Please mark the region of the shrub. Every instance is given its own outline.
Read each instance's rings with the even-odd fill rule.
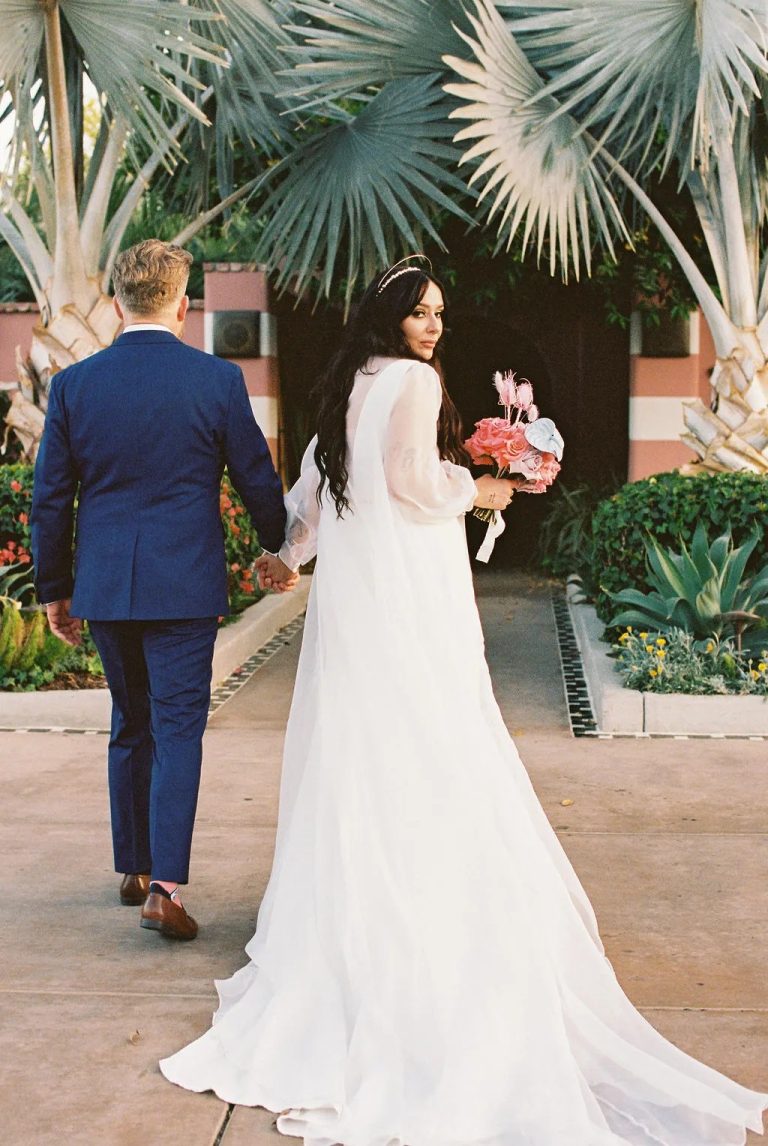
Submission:
[[[713,639],[698,641],[690,634],[674,628],[663,636],[649,631],[637,631],[629,626],[614,646],[618,670],[623,677],[625,687],[658,693],[680,693],[692,695],[723,695],[732,694],[768,696],[768,653],[752,657],[737,652],[730,640],[720,641]]]
[[[29,604],[33,596],[33,576],[31,555],[29,518],[31,511],[33,467],[29,465],[0,465],[0,578],[11,575],[10,566],[16,566],[12,573],[28,568],[28,578],[15,579],[13,592],[3,587],[0,590]],[[244,507],[225,475],[221,489],[221,505],[228,573],[228,588],[233,611],[239,612],[262,596],[252,572],[253,561],[261,551],[257,536]]]
[[[595,511],[610,491],[617,489],[618,480],[596,486],[585,483],[569,488],[561,482],[557,483],[551,495],[552,500],[538,534],[536,556],[537,563],[544,571],[556,577],[576,576],[586,597],[590,600],[599,589],[593,578],[593,520]]]
[[[713,537],[730,530],[735,544],[740,545],[754,533],[758,533],[758,541],[747,567],[747,572],[754,572],[768,562],[768,480],[755,474],[733,473],[687,477],[672,471],[625,485],[615,494],[601,503],[593,518],[593,575],[602,588],[595,598],[598,614],[606,623],[615,610],[609,594],[628,588],[646,591],[651,589],[647,576],[645,542],[649,534],[661,545],[669,547],[679,541],[690,542],[699,521]]]
[[[0,582],[3,586],[0,592],[26,602],[31,601],[33,594],[33,579],[29,519],[31,508],[33,466],[21,464],[0,465]],[[9,587],[9,579],[13,575],[13,592]]]
[[[52,666],[44,663],[42,655],[46,644],[46,620],[44,612],[38,608],[24,613],[19,603],[8,597],[0,598],[0,688],[13,690],[35,688],[53,678]]]
[[[87,630],[83,633],[83,645],[71,647],[54,636],[48,629],[44,611],[38,608],[23,608],[9,597],[0,597],[0,691],[31,691],[50,685],[55,687],[64,682],[67,686],[82,687],[84,677],[91,678],[104,675],[100,659]]]
[[[225,475],[222,483],[220,501],[224,529],[228,579],[228,589],[232,611],[237,614],[264,595],[254,577],[252,566],[261,549],[256,532],[242,502]]]

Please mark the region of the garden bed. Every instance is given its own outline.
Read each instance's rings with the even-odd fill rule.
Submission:
[[[0,692],[0,729],[38,729],[61,728],[105,731],[109,729],[111,705],[107,688],[78,686],[71,689],[49,688],[31,692]],[[296,589],[286,594],[269,594],[244,611],[237,620],[221,629],[217,637],[213,663],[213,686],[218,685],[281,629],[303,612],[306,606],[311,577],[304,575]]]
[[[569,587],[569,607],[595,717],[600,732],[609,733],[676,735],[704,734],[709,735],[768,736],[768,703],[763,696],[704,696],[654,693],[625,688],[615,666],[615,660],[609,656],[610,647],[600,639],[605,627],[591,605],[574,603],[577,591]]]

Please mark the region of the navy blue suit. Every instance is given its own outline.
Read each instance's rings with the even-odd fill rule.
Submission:
[[[283,540],[285,517],[282,489],[263,435],[255,421],[239,367],[186,346],[168,331],[128,331],[107,349],[58,373],[52,381],[44,435],[36,465],[32,515],[32,542],[38,598],[44,603],[72,597],[71,615],[86,618],[103,661],[114,704],[109,766],[116,871],[151,872],[159,880],[186,882],[208,702],[217,617],[228,612],[226,559],[219,505],[220,479],[225,466],[251,517],[264,548],[276,552]],[[73,551],[74,499],[78,515]]]

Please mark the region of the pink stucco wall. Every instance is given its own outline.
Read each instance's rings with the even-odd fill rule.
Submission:
[[[710,331],[701,314],[693,314],[691,320],[696,327],[691,339],[691,353],[681,358],[651,358],[633,352],[630,363],[630,435],[628,465],[628,479],[633,481],[694,462],[698,456],[679,438],[683,430],[683,402],[699,398],[707,405],[710,400],[709,374],[715,362],[715,349]]]
[[[38,318],[38,308],[32,304],[0,304],[0,383],[14,380],[16,376],[15,363],[15,350],[18,345],[25,356],[28,352],[33,328]],[[204,323],[202,301],[194,301],[188,314],[185,332],[185,342],[199,349],[204,349]]]

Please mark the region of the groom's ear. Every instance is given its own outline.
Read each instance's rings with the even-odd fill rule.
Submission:
[[[187,314],[190,302],[189,296],[185,294],[180,301],[177,316],[178,321],[183,323]]]
[[[117,315],[122,322],[124,319],[124,313],[118,301],[117,297],[113,297],[113,306]]]

